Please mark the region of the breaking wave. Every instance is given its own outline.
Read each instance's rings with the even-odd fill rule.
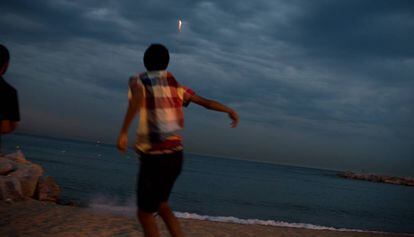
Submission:
[[[355,229],[341,228],[329,227],[306,223],[292,223],[283,221],[271,220],[249,219],[244,219],[231,216],[214,216],[202,215],[194,213],[182,212],[174,212],[177,217],[185,219],[202,220],[218,222],[235,223],[239,224],[252,225],[260,225],[280,227],[301,228],[317,230],[347,231],[358,232],[382,233],[386,233],[386,232]],[[133,199],[129,199],[121,203],[113,199],[109,199],[105,197],[98,197],[93,199],[92,199],[88,206],[94,211],[103,212],[132,217],[135,216],[136,209],[135,200]]]

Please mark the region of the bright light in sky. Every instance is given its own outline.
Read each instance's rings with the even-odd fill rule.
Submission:
[[[178,29],[180,33],[182,29],[182,22],[180,18],[178,21]]]

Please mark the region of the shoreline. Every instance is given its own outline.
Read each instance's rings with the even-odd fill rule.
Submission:
[[[399,233],[389,232],[377,230],[370,230],[336,227],[324,226],[315,224],[307,223],[299,223],[282,221],[259,219],[245,219],[232,216],[212,216],[186,212],[174,211],[174,213],[179,219],[197,220],[222,223],[227,223],[245,225],[257,225],[275,227],[281,227],[305,229],[314,230],[328,230],[342,232],[358,232],[362,233],[393,234],[410,234],[408,233]],[[98,212],[113,214],[128,217],[132,217],[134,216],[130,209],[136,207],[126,206],[109,206],[105,204],[101,203],[99,204],[93,203],[89,206],[77,206],[91,209]]]
[[[47,237],[52,236],[62,237],[77,236],[143,236],[141,228],[137,222],[135,217],[129,217],[111,213],[101,210],[96,210],[89,208],[73,206],[64,206],[49,202],[43,202],[29,199],[24,201],[12,203],[0,202],[0,236],[43,236]],[[329,236],[346,237],[357,237],[414,236],[414,234],[407,234],[337,229],[333,230],[329,229],[314,229],[297,227],[279,226],[250,223],[246,224],[189,218],[180,217],[180,222],[187,237],[198,236],[202,237],[206,236],[236,236],[240,237],[249,236],[274,237],[291,236],[318,236],[325,237]],[[169,236],[165,227],[157,217],[160,226],[161,236]]]

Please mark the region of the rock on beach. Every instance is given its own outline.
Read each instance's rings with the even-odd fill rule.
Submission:
[[[52,177],[43,178],[44,170],[40,165],[31,162],[26,159],[22,152],[18,151],[18,152],[2,156],[0,156],[0,200],[12,201],[16,201],[28,198],[35,198],[44,201],[48,201],[57,202],[59,199],[60,189]]]

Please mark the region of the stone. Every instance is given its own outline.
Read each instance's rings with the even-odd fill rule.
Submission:
[[[17,169],[13,172],[11,172],[8,176],[12,177],[16,177],[20,182],[23,196],[28,197],[33,197],[34,194],[36,189],[39,178],[43,175],[43,168],[39,165],[28,162],[29,163],[23,164],[17,164]]]
[[[59,201],[60,195],[60,188],[57,184],[52,177],[49,176],[44,179],[45,178],[40,178],[39,181],[37,189],[37,199],[41,201],[49,201],[57,203]]]
[[[5,155],[4,158],[8,159],[17,163],[24,164],[29,163],[31,162],[27,161],[23,153],[20,150],[18,151],[17,152]]]
[[[401,177],[385,175],[365,174],[358,174],[348,171],[344,172],[342,172],[337,175],[340,177],[347,178],[351,179],[366,180],[366,181],[379,182],[391,184],[400,185],[414,186],[414,178],[408,177]]]
[[[14,162],[7,159],[3,158],[0,157],[0,175],[6,175],[13,171],[14,169]]]
[[[23,195],[20,182],[16,177],[3,176],[0,180],[0,200],[10,200],[14,201],[15,200],[19,200],[23,199]]]
[[[60,193],[60,188],[56,183],[52,177],[43,178],[42,176],[44,172],[43,168],[39,165],[33,163],[25,159],[23,152],[18,152],[0,157],[0,200],[13,202],[33,198],[43,201],[51,201],[56,203],[59,201]]]

